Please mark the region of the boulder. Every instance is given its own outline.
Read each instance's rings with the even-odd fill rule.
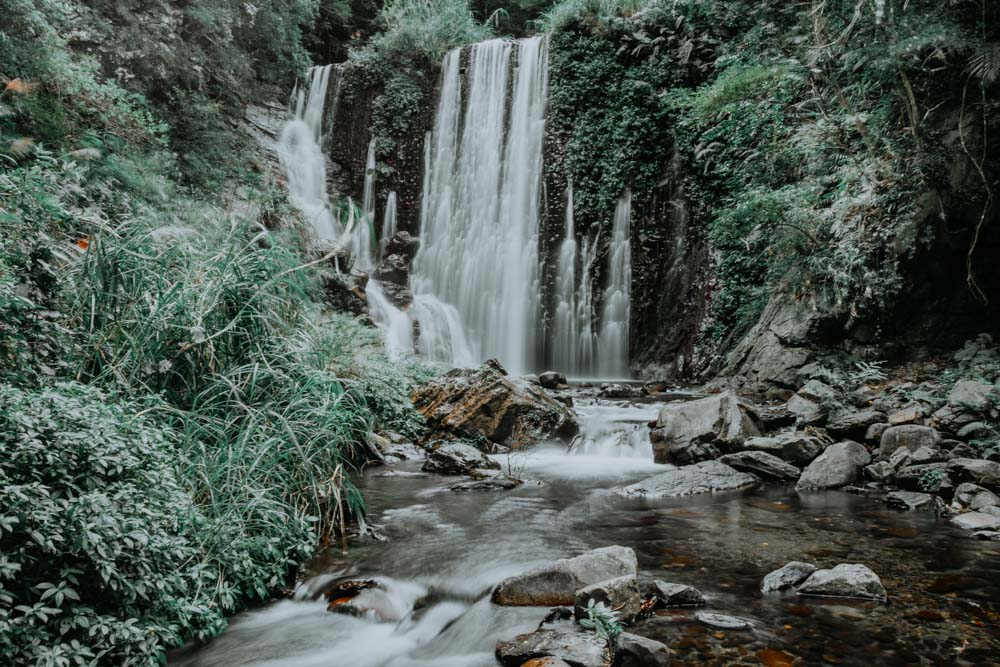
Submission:
[[[967,424],[960,429],[957,433],[958,438],[965,440],[989,440],[997,437],[997,433],[990,426],[985,423],[977,421]]]
[[[665,582],[661,580],[655,580],[653,586],[655,595],[658,602],[658,606],[667,607],[692,606],[700,606],[705,604],[705,600],[703,594],[698,590],[693,587],[682,584]]]
[[[641,398],[644,394],[642,388],[630,385],[622,384],[603,384],[598,392],[598,396],[602,398],[613,399]]]
[[[831,445],[803,471],[796,486],[797,489],[819,489],[838,488],[854,482],[858,478],[862,468],[870,463],[871,457],[863,446],[855,442],[845,441]]]
[[[427,426],[432,438],[480,440],[517,449],[540,440],[554,438],[571,439],[579,430],[569,409],[563,404],[553,399],[541,388],[525,380],[510,377],[497,361],[489,361],[477,369],[455,369],[417,388],[412,395],[414,406],[427,419]]]
[[[751,405],[730,392],[719,394],[692,401],[681,401],[667,404],[661,409],[656,425],[657,440],[653,446],[655,462],[685,464],[714,459],[725,453],[738,450],[747,438],[761,435],[759,418]]]
[[[500,469],[501,465],[470,445],[459,443],[442,443],[431,449],[421,469],[426,472],[430,472],[448,475],[473,475],[477,469]]]
[[[883,435],[891,426],[887,423],[877,423],[869,426],[866,430],[864,436],[864,441],[870,445],[879,445]]]
[[[1000,497],[985,488],[972,483],[964,482],[957,487],[952,501],[952,507],[956,509],[966,509],[976,511],[980,510],[986,507],[1000,506]]]
[[[395,443],[389,442],[380,447],[383,458],[386,463],[391,464],[407,461],[422,460],[426,458],[427,454],[423,449],[417,447],[411,443]]]
[[[745,449],[755,451],[763,451],[774,455],[796,466],[806,466],[824,451],[825,445],[821,439],[802,431],[794,431],[781,433],[772,437],[759,437],[749,438],[744,444]]]
[[[871,482],[875,482],[881,484],[885,484],[890,482],[895,478],[896,470],[888,461],[878,461],[864,468],[863,473],[864,479]]]
[[[488,477],[465,482],[458,483],[448,486],[449,490],[456,492],[492,492],[512,489],[523,484],[522,480],[506,475],[500,475],[493,477]]]
[[[749,620],[737,617],[711,612],[700,612],[694,617],[700,622],[710,627],[722,630],[746,630],[752,628],[753,624]]]
[[[915,404],[911,404],[889,414],[887,421],[892,426],[909,425],[907,424],[923,425],[924,412],[922,406]]]
[[[414,258],[420,246],[420,242],[418,238],[405,231],[398,231],[389,240],[386,246],[385,255],[400,255],[410,261]]]
[[[621,495],[638,495],[654,498],[662,498],[734,490],[754,486],[760,481],[751,474],[740,472],[718,461],[706,461],[666,472],[617,490]]]
[[[817,570],[816,566],[810,563],[796,561],[792,561],[787,563],[782,567],[767,574],[762,581],[760,589],[765,593],[785,590],[799,585]]]
[[[941,436],[934,428],[912,424],[893,426],[884,431],[880,441],[879,457],[886,460],[897,450],[903,448],[913,451],[922,446],[938,448],[941,441]]]
[[[548,371],[541,373],[538,377],[538,384],[544,388],[549,389],[557,389],[568,384],[566,376],[561,373],[553,371]]]
[[[575,603],[577,591],[590,585],[618,577],[633,576],[637,574],[637,561],[633,549],[617,546],[612,546],[594,550],[573,558],[563,559],[505,580],[494,589],[491,599],[494,603],[507,606],[540,606],[571,605]]]
[[[630,623],[638,616],[642,603],[638,580],[635,575],[626,575],[589,585],[576,591],[575,598],[574,614],[578,620],[587,618],[586,608],[591,600],[602,603],[608,608],[616,611],[619,615],[620,620],[625,623]]]
[[[963,426],[978,421],[978,417],[989,411],[989,394],[994,389],[993,385],[974,380],[961,380],[956,383],[949,394],[946,405],[935,412],[932,416],[934,424],[951,433],[957,434]]]
[[[837,438],[854,439],[863,439],[871,427],[885,423],[887,419],[885,413],[872,409],[867,409],[841,416],[829,422],[826,427],[830,434]]]
[[[498,642],[495,651],[496,658],[505,667],[522,667],[526,662],[543,658],[552,658],[563,661],[572,667],[605,667],[606,643],[594,633],[578,631],[574,628],[557,629],[553,628],[546,628],[517,636],[511,640]]]
[[[670,663],[670,652],[666,645],[660,642],[644,637],[630,633],[621,633],[617,639],[616,658],[623,667],[667,667]]]
[[[995,491],[1000,491],[1000,463],[983,459],[956,458],[949,461],[947,465],[948,470],[956,480],[971,482]]]
[[[858,598],[871,599],[882,601],[887,600],[887,593],[878,576],[873,571],[863,564],[840,564],[831,569],[822,569],[815,572],[799,587],[797,592],[801,595]]]
[[[790,398],[785,405],[788,412],[795,416],[797,421],[803,424],[812,425],[822,424],[825,420],[827,416],[827,410],[818,402],[814,400],[803,396],[797,393]]]
[[[786,462],[773,454],[761,451],[744,451],[722,456],[719,461],[739,471],[752,473],[760,477],[774,480],[791,482],[797,480],[801,472],[798,468]]]
[[[967,530],[1000,530],[1000,517],[983,512],[968,512],[952,517],[952,523],[958,527]]]
[[[934,497],[927,493],[907,491],[895,491],[886,495],[885,500],[887,504],[898,509],[907,510],[915,510],[923,508],[934,508]]]
[[[909,464],[915,465],[945,461],[947,457],[940,449],[932,447],[926,445],[922,445],[909,453]],[[907,451],[905,450],[896,450],[899,451]]]
[[[952,488],[953,484],[947,470],[947,464],[939,462],[927,464],[906,466],[899,469],[896,475],[896,484],[902,489],[932,493],[941,493]]]

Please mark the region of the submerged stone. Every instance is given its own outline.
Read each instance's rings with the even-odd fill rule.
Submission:
[[[705,604],[705,600],[703,594],[697,589],[691,586],[682,584],[665,582],[661,580],[654,580],[654,589],[657,600],[663,607],[700,606]]]
[[[473,475],[477,469],[500,469],[501,465],[470,445],[459,443],[447,443],[438,446],[430,450],[426,461],[422,467],[422,471],[450,475]]]
[[[710,627],[725,630],[744,630],[752,628],[753,624],[749,620],[737,617],[711,612],[700,612],[695,616],[698,621]]]

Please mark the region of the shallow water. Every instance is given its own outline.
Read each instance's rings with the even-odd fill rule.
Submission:
[[[446,489],[455,479],[418,474],[419,464],[368,470],[363,482],[371,520],[390,540],[324,551],[309,568],[311,576],[292,599],[236,616],[229,630],[206,647],[176,655],[171,663],[188,667],[228,666],[309,667],[494,666],[495,642],[534,629],[548,610],[540,608],[501,608],[489,603],[490,588],[503,578],[554,559],[613,544],[632,546],[638,555],[641,576],[689,584],[702,590],[712,611],[741,616],[755,623],[752,631],[718,632],[696,623],[693,610],[671,610],[639,622],[634,630],[669,644],[676,664],[998,664],[1000,653],[1000,549],[996,543],[976,542],[930,512],[898,512],[873,497],[837,492],[798,493],[791,487],[764,487],[758,490],[654,501],[617,495],[610,490],[670,468],[651,463],[645,424],[656,412],[658,405],[597,402],[577,394],[578,411],[587,439],[567,455],[565,447],[548,447],[495,459],[527,480],[523,487],[500,493],[457,494]],[[888,604],[759,593],[762,576],[790,560],[806,560],[826,567],[842,562],[864,562],[880,575],[890,595]],[[348,575],[380,578],[384,590],[364,591],[366,607],[377,609],[384,621],[333,614],[311,597],[333,578]]]

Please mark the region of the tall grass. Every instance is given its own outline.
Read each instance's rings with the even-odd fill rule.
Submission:
[[[630,16],[645,9],[657,6],[659,0],[560,0],[549,9],[541,14],[533,24],[539,32],[550,32],[565,28],[577,22],[584,22],[595,27],[605,27],[615,19]]]
[[[492,37],[493,33],[489,25],[478,23],[472,14],[467,0],[387,0],[378,18],[384,30],[372,40],[373,46],[385,56],[408,56],[415,53],[424,54],[435,63],[452,47],[481,41]]]

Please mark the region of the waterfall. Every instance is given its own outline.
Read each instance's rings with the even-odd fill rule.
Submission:
[[[433,130],[425,148],[425,177],[421,224],[421,246],[415,258],[411,287],[416,295],[433,295],[454,307],[478,361],[495,356],[515,373],[532,369],[540,354],[540,296],[537,233],[538,229],[547,82],[547,48],[543,36],[518,41],[492,40],[472,46],[468,68],[468,98],[463,108],[459,50],[452,50],[443,61],[440,97]],[[447,349],[449,344],[435,340],[433,349]],[[507,102],[510,76],[514,76],[509,106]]]
[[[603,302],[600,331],[597,342],[598,360],[598,369],[603,377],[626,377],[628,373],[628,359],[631,269],[630,234],[631,208],[631,191],[626,191],[618,201],[614,218],[608,263],[607,279]]]
[[[378,281],[370,279],[366,286],[365,292],[370,314],[374,322],[383,332],[386,348],[391,358],[398,358],[404,355],[413,353],[413,323],[408,313],[395,307],[385,296]]]
[[[355,258],[354,266],[363,271],[370,272],[376,267],[376,261],[373,242],[375,211],[375,178],[376,158],[375,153],[376,145],[374,136],[369,143],[367,152],[362,202],[361,215],[352,228],[345,231],[340,243],[352,252]]]
[[[397,230],[397,221],[396,206],[397,196],[395,191],[391,191],[387,197],[379,245],[379,258],[385,257],[385,251],[389,241],[395,234]]]
[[[326,180],[326,157],[323,150],[323,114],[332,72],[334,81],[333,97],[335,101],[339,94],[340,70],[329,65],[309,68],[307,87],[296,85],[292,93],[292,107],[289,119],[283,127],[277,147],[279,159],[286,176],[290,201],[303,215],[312,228],[315,240],[322,243],[338,240],[338,223],[330,208]]]

